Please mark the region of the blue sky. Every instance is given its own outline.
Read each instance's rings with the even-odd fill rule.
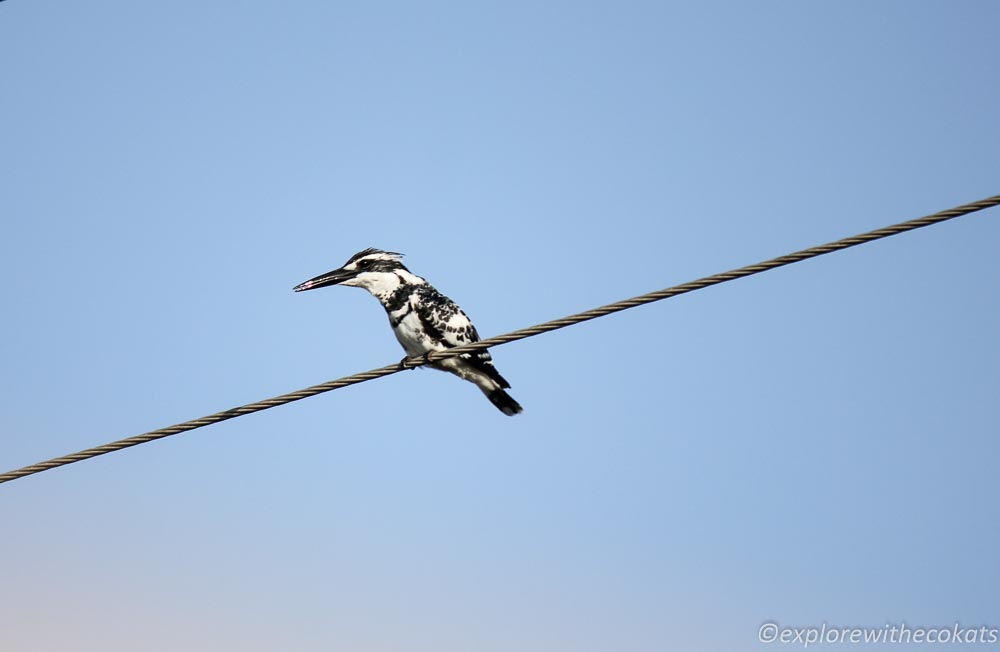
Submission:
[[[484,337],[996,194],[1000,157],[997,8],[990,2],[688,3],[154,3],[9,1],[0,4],[0,170],[4,312],[0,465],[6,470],[395,361],[402,355],[376,302],[360,290],[339,287],[295,295],[290,288],[371,245],[405,253],[409,267],[463,305]],[[757,643],[759,625],[997,625],[997,437],[1000,218],[995,210],[495,349],[494,357],[526,411],[514,419],[501,416],[474,388],[433,370],[408,372],[0,486],[1,648],[15,650],[724,650],[773,647]]]

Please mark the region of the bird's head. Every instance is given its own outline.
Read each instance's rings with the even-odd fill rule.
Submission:
[[[341,267],[301,283],[292,289],[297,292],[333,285],[340,285],[362,287],[375,294],[380,294],[385,290],[396,286],[401,282],[397,272],[409,273],[401,261],[402,254],[369,248],[355,254]]]

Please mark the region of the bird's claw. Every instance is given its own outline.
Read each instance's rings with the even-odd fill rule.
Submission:
[[[431,358],[430,360],[431,351],[422,356],[414,358],[410,357],[404,357],[399,364],[399,370],[402,371],[408,369],[415,369],[421,366],[431,364]]]

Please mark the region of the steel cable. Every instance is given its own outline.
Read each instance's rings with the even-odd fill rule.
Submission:
[[[600,317],[766,271],[826,254],[949,220],[995,206],[1000,205],[999,195],[933,214],[802,250],[782,256],[616,302],[572,315],[458,347],[355,374],[282,395],[227,410],[203,417],[58,457],[0,474],[1,483],[69,464],[285,404],[344,387],[372,380],[462,354],[508,343],[563,328]]]

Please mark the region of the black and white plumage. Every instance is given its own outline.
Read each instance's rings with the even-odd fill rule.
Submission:
[[[340,268],[314,278],[295,287],[296,292],[332,285],[344,285],[364,288],[379,300],[385,309],[394,333],[409,357],[415,357],[477,341],[479,336],[473,324],[457,304],[439,292],[424,279],[411,273],[401,262],[402,254],[369,248],[355,254]],[[505,390],[511,386],[496,370],[488,351],[482,350],[431,363],[432,367],[449,372],[475,384],[499,410],[509,416],[520,413],[523,409]]]

